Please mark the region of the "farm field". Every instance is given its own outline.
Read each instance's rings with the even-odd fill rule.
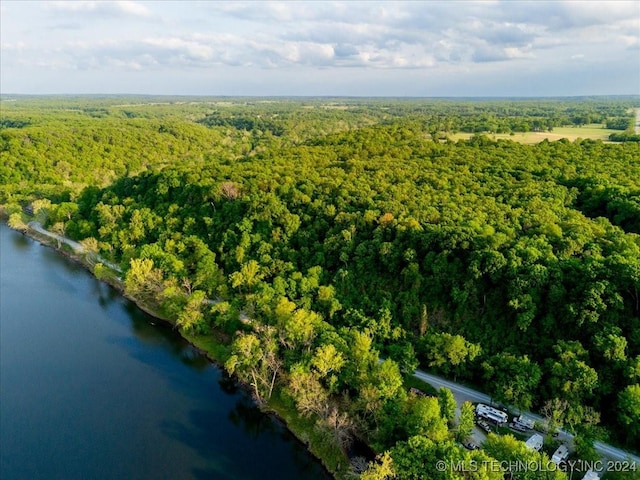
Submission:
[[[519,132],[499,134],[487,134],[492,140],[506,139],[525,144],[535,144],[545,140],[553,141],[565,138],[571,141],[582,139],[600,140],[609,143],[609,135],[617,132],[616,130],[608,129],[603,124],[590,124],[583,126],[570,126],[556,127],[550,132]],[[469,139],[475,134],[460,132],[449,136],[455,141]]]

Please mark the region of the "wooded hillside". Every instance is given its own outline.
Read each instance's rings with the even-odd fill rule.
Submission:
[[[346,442],[354,432],[405,467],[412,450],[452,456],[442,444],[449,436],[443,402],[415,398],[402,389],[402,375],[419,365],[480,387],[502,403],[536,411],[557,402],[564,425],[587,438],[606,438],[638,446],[640,433],[640,142],[608,143],[590,140],[543,142],[533,145],[490,139],[493,132],[596,123],[627,126],[638,98],[526,101],[409,101],[324,99],[261,101],[242,99],[195,99],[193,104],[174,98],[161,105],[133,99],[77,100],[22,99],[2,105],[0,198],[9,214],[38,198],[51,200],[34,204],[49,223],[76,240],[94,238],[100,254],[123,266],[127,290],[155,301],[186,331],[203,335],[225,331],[233,340],[227,368],[253,385],[255,397],[267,403],[275,385],[302,414],[316,416],[334,442]],[[469,141],[452,142],[449,132],[477,131]],[[242,323],[237,316],[242,310],[252,321]],[[392,359],[379,365],[378,354]]]

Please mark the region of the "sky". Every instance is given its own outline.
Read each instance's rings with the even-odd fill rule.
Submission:
[[[170,95],[284,96],[489,97],[520,97],[640,94],[640,0],[624,1],[360,1],[251,1],[56,1],[0,0],[0,94],[147,94]]]

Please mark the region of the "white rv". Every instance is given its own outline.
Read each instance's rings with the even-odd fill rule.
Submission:
[[[590,469],[589,469],[585,475],[584,474],[583,480],[600,480],[600,478],[599,474]]]
[[[542,448],[543,444],[543,436],[539,434],[534,434],[525,442],[526,446],[531,449],[539,452]]]
[[[556,465],[558,465],[563,462],[567,459],[569,455],[569,451],[566,445],[560,445],[554,453],[551,459]]]
[[[495,423],[502,424],[508,422],[508,417],[507,413],[484,404],[478,404],[476,407],[476,414],[477,416],[491,421]]]
[[[523,416],[525,415],[520,415],[520,416],[514,419],[514,423],[515,423],[519,424],[528,429],[534,429],[535,423],[533,419]]]

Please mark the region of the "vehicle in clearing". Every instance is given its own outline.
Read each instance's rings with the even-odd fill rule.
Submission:
[[[523,433],[527,431],[529,429],[523,425],[519,423],[514,422],[509,424],[509,428]]]
[[[476,444],[470,441],[463,443],[463,446],[469,450],[475,450],[479,448],[480,447]]]
[[[553,454],[551,459],[556,465],[560,465],[561,463],[566,461],[569,455],[569,451],[566,445],[562,444],[557,449]]]
[[[542,449],[543,443],[543,436],[539,434],[534,434],[525,442],[526,446],[530,449],[538,452]]]
[[[478,427],[485,431],[486,433],[490,433],[491,432],[491,428],[489,424],[486,422],[482,420],[478,420],[477,423]]]
[[[492,421],[497,424],[506,424],[508,421],[508,414],[505,412],[489,406],[484,404],[478,404],[476,407],[476,415],[486,420]]]
[[[428,398],[426,397],[435,397],[435,395],[430,393],[428,393],[414,387],[412,387],[409,389],[410,393],[417,395],[416,396]]]
[[[535,425],[535,423],[533,419],[523,416],[525,415],[520,415],[520,416],[516,418],[512,421],[516,424],[520,425],[526,429],[534,429]]]
[[[582,480],[599,480],[600,478],[599,474],[595,472],[591,469],[589,469],[584,476]]]

